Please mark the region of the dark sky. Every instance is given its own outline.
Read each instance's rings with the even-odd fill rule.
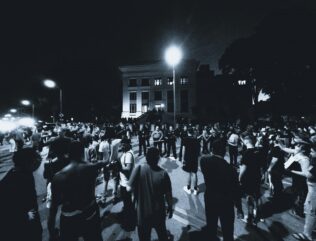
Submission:
[[[71,4],[56,5],[49,3],[33,5],[29,4],[2,7],[0,35],[0,113],[5,113],[10,107],[16,107],[20,99],[27,98],[34,100],[39,108],[38,112],[46,115],[58,108],[54,104],[58,98],[57,91],[45,90],[41,84],[41,79],[48,78],[55,79],[64,90],[65,98],[65,112],[80,117],[86,116],[89,111],[94,110],[98,113],[106,113],[110,107],[120,104],[121,94],[119,81],[118,66],[143,61],[161,59],[165,48],[171,43],[181,44],[186,58],[195,58],[204,63],[208,63],[217,72],[218,61],[225,49],[233,40],[250,35],[254,32],[256,27],[264,17],[276,9],[302,7],[310,8],[315,7],[314,1],[294,0],[267,0],[263,1],[247,0],[241,1],[237,0],[203,1],[190,0],[168,1],[112,1],[108,0],[102,5],[96,5],[86,1],[85,5]]]

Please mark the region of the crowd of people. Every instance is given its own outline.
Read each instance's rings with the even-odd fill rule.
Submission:
[[[171,184],[172,177],[159,165],[160,158],[169,158],[176,162],[182,163],[183,174],[187,177],[182,190],[188,194],[199,195],[198,184],[204,182],[206,187],[204,195],[206,220],[206,226],[203,230],[208,240],[216,240],[218,219],[220,220],[224,241],[234,240],[235,206],[237,211],[237,217],[248,225],[253,226],[264,220],[262,190],[265,185],[270,191],[269,203],[277,205],[287,191],[282,182],[284,178],[292,178],[291,195],[291,214],[305,218],[304,231],[292,235],[299,240],[312,240],[312,233],[316,226],[316,125],[305,122],[264,123],[256,122],[246,125],[227,123],[214,123],[205,125],[183,124],[172,125],[152,123],[139,124],[133,122],[121,122],[116,125],[108,123],[101,125],[81,123],[58,124],[48,128],[39,126],[32,129],[20,130],[3,135],[1,144],[7,143],[13,155],[14,168],[8,172],[0,183],[1,232],[12,240],[41,240],[42,229],[39,214],[34,179],[32,172],[38,168],[41,161],[40,154],[44,147],[48,148],[48,155],[44,167],[44,177],[47,181],[47,195],[44,201],[49,209],[48,226],[50,240],[72,241],[81,236],[86,240],[98,241],[103,239],[99,206],[104,207],[111,195],[114,203],[123,201],[123,210],[117,217],[125,230],[132,230],[137,226],[139,241],[150,240],[151,228],[157,231],[159,240],[170,240],[171,236],[166,227],[166,216],[171,218],[173,214],[173,204]],[[138,156],[145,155],[146,163],[136,166],[136,156],[132,147],[132,140],[136,140],[138,147]],[[96,186],[104,181],[104,192],[99,195],[94,194]],[[59,205],[61,207],[59,230],[55,223]],[[108,184],[111,179],[114,183],[113,193],[108,191]],[[199,166],[205,180],[198,180],[197,173]],[[241,206],[243,197],[246,201],[246,211]],[[12,233],[13,227],[19,231]]]

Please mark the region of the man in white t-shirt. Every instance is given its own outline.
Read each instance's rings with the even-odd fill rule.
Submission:
[[[237,166],[238,150],[239,137],[236,130],[234,129],[233,128],[228,138],[229,155],[230,157],[230,164],[236,167]]]
[[[123,205],[122,216],[127,218],[131,212],[132,210],[132,204],[131,193],[127,191],[128,181],[132,171],[134,167],[134,155],[132,150],[131,149],[130,141],[127,139],[122,139],[121,143],[122,145],[122,149],[123,153],[120,159],[120,169],[119,173],[120,179],[120,188],[121,196],[123,201]]]

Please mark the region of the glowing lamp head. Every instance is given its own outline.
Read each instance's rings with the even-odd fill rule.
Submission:
[[[17,111],[17,109],[10,109],[11,114],[12,113],[16,113]]]
[[[28,100],[22,100],[21,103],[23,105],[28,106],[32,103]]]
[[[168,48],[165,53],[165,59],[168,65],[173,66],[173,67],[177,65],[181,61],[182,57],[182,53],[180,49],[179,48],[175,46],[172,46]]]
[[[43,81],[44,85],[48,88],[55,88],[56,86],[56,82],[52,80],[47,79]]]

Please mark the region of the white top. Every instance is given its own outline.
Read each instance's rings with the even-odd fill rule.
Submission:
[[[10,147],[9,151],[12,153],[17,151],[16,143],[14,139],[12,137],[9,141],[10,145]]]
[[[109,161],[110,159],[110,155],[111,151],[110,149],[110,145],[108,141],[102,141],[99,146],[99,152],[102,152],[103,154],[103,160],[105,161]]]
[[[233,133],[232,133],[229,138],[228,140],[228,144],[232,146],[238,146],[239,136],[237,134]]]
[[[131,150],[127,152],[122,154],[120,161],[122,166],[124,166],[128,164],[132,164],[133,167],[134,161],[134,155],[132,150]],[[128,178],[124,173],[120,172],[120,185],[124,187],[127,187],[128,182]]]

